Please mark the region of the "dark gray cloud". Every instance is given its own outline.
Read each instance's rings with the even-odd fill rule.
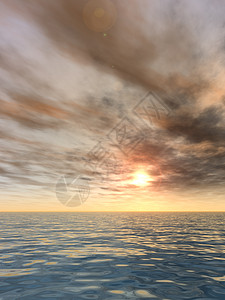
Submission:
[[[218,143],[224,146],[225,136],[225,132],[224,128],[225,120],[225,109],[224,105],[215,105],[207,108],[195,117],[192,113],[187,111],[177,115],[170,119],[166,125],[166,129],[171,133],[177,136],[185,137],[189,142],[194,143],[198,143],[202,142],[207,141],[214,143]]]

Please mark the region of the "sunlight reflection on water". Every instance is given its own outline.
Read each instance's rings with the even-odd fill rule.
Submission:
[[[169,299],[173,300],[190,299],[225,299],[225,213],[42,213],[0,213],[0,228],[0,299],[105,299]]]

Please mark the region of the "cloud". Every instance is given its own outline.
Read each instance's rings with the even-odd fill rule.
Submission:
[[[201,112],[197,116],[193,115],[189,112],[183,112],[171,118],[165,126],[168,131],[173,134],[179,136],[183,136],[189,141],[193,143],[197,143],[207,141],[224,144],[225,133],[224,129],[225,119],[225,111],[224,106],[220,105],[215,105],[207,108]]]
[[[204,79],[200,79],[196,63],[199,59],[199,39],[192,31],[190,25],[191,20],[184,12],[186,5],[176,5],[175,1],[161,2],[158,6],[157,1],[148,2],[143,0],[142,5],[136,0],[129,1],[129,10],[127,4],[120,1],[112,1],[114,7],[117,15],[116,22],[104,36],[104,32],[95,32],[86,26],[83,16],[83,11],[85,7],[84,1],[44,1],[38,2],[33,1],[27,5],[23,1],[23,11],[25,15],[32,15],[33,19],[62,52],[85,65],[91,61],[96,67],[101,69],[105,72],[113,73],[128,80],[144,86],[148,89],[159,91],[173,92],[178,89],[193,90],[201,90]],[[104,7],[104,1],[96,1],[96,5],[102,7],[107,11],[108,7]],[[18,7],[15,7],[16,10],[22,10]],[[160,64],[163,62],[163,70]],[[113,11],[108,11],[109,15]],[[154,67],[158,65],[158,70]],[[173,67],[177,65],[177,70]],[[146,6],[146,10],[142,9]],[[79,59],[82,55],[83,59]]]
[[[138,189],[127,184],[135,170],[143,165],[154,179],[146,193],[154,186],[165,192],[179,189],[188,193],[194,188],[214,188],[224,183],[224,107],[223,86],[224,80],[223,63],[223,22],[224,4],[218,2],[198,1],[179,2],[171,0],[163,1],[129,0],[129,7],[126,1],[113,0],[112,4],[115,9],[108,10],[107,1],[96,0],[98,10],[94,12],[94,25],[88,11],[84,14],[85,1],[81,0],[74,1],[70,0],[28,1],[23,0],[1,3],[0,52],[0,118],[1,155],[0,166],[1,175],[5,178],[2,183],[10,192],[9,183],[15,186],[19,195],[30,189],[37,194],[43,189],[54,191],[54,185],[59,175],[66,174],[71,176],[80,172],[92,181],[92,191],[98,193],[105,191],[112,196],[116,193],[120,193],[122,197],[137,195]],[[171,114],[163,114],[158,118],[151,115],[152,125],[146,116],[141,118],[134,114],[134,108],[149,90],[158,96],[167,107]],[[90,153],[100,142],[103,145],[106,157],[93,157]],[[106,20],[100,24],[97,19],[101,14],[106,14]],[[124,135],[131,140],[125,146],[122,140]],[[121,120],[128,119],[129,126],[121,126]],[[108,157],[112,154],[110,167],[108,165]],[[121,131],[119,136],[116,129],[119,124]],[[125,132],[123,128],[132,129],[130,133]],[[90,167],[97,164],[96,170]]]

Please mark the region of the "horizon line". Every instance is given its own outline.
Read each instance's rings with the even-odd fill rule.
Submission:
[[[206,211],[0,211],[0,213],[34,213],[96,213],[113,212],[122,212],[126,213],[127,212],[131,213],[132,212],[139,213],[150,212],[148,213],[161,212],[213,212],[221,212],[225,213],[225,211],[208,211],[204,210]]]

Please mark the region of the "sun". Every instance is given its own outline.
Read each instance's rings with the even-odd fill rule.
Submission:
[[[139,186],[145,186],[149,184],[149,181],[152,181],[151,177],[145,172],[143,171],[139,171],[135,172],[133,176],[133,181],[132,179],[131,184]]]

